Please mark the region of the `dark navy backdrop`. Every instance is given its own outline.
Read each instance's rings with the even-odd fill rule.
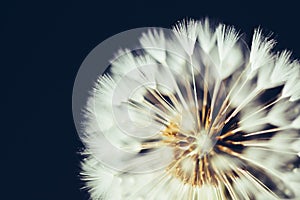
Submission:
[[[122,31],[138,27],[154,26],[169,27],[178,20],[187,17],[198,19],[208,16],[235,26],[247,34],[249,39],[254,27],[260,25],[268,31],[276,32],[274,36],[279,42],[279,49],[288,48],[294,51],[294,56],[300,58],[300,42],[299,15],[298,6],[290,4],[283,0],[282,4],[248,1],[241,1],[233,3],[226,1],[217,2],[212,0],[202,1],[149,1],[82,1],[29,1],[13,0],[1,5],[1,44],[1,112],[2,116],[1,125],[1,168],[1,180],[4,199],[53,200],[64,200],[68,199],[77,200],[88,199],[87,193],[79,191],[81,184],[78,178],[79,167],[79,157],[76,152],[82,147],[78,139],[72,118],[71,101],[73,83],[78,69],[85,56],[99,43],[109,37]]]

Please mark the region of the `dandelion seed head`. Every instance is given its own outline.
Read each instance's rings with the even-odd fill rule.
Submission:
[[[82,164],[82,178],[86,183],[86,188],[90,193],[92,199],[191,199],[232,200],[273,199],[300,199],[300,176],[299,141],[300,117],[299,62],[291,60],[291,52],[287,50],[276,53],[272,51],[275,41],[269,37],[263,36],[261,27],[255,30],[249,49],[242,38],[240,32],[233,27],[222,24],[213,25],[207,18],[201,21],[185,20],[176,24],[172,30],[151,28],[140,35],[140,48],[119,50],[110,61],[110,66],[106,72],[98,77],[86,101],[80,124],[79,135],[85,146],[84,156],[86,157]]]

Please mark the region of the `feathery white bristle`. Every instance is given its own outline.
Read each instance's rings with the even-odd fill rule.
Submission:
[[[134,56],[130,50],[126,49],[122,50],[119,50],[118,54],[117,54],[115,59],[111,61],[111,63],[112,67],[111,67],[113,75],[118,75],[122,77],[122,76],[130,74],[130,72],[134,70],[139,67],[144,66],[155,64],[156,64],[155,60],[151,59],[152,58],[148,55],[146,55]]]
[[[108,75],[104,75],[100,77],[99,78],[94,87],[93,93],[91,94],[92,96],[93,97],[88,100],[88,105],[86,108],[88,109],[86,115],[88,123],[85,123],[85,128],[87,132],[92,132],[96,131],[100,129],[101,126],[101,130],[106,130],[112,127],[114,124],[112,117],[112,107],[110,99],[114,98],[113,97],[113,92],[116,86],[116,84],[114,80]]]
[[[275,61],[275,65],[271,75],[270,79],[273,84],[281,84],[287,80],[289,77],[290,79],[290,73],[293,71],[291,67],[292,67],[290,60],[291,52],[287,51],[282,51],[277,57]]]
[[[250,55],[250,64],[252,71],[253,72],[257,70],[259,68],[267,64],[271,61],[273,56],[270,51],[271,51],[275,44],[275,41],[271,39],[267,38],[262,35],[262,30],[260,29],[256,29],[253,36],[252,41]]]
[[[123,75],[136,68],[136,63],[133,55],[129,49],[123,49],[125,50],[120,50],[116,53],[115,58],[113,61],[111,69],[114,74],[118,74]],[[110,62],[112,62],[111,60]]]
[[[200,25],[199,26],[198,37],[199,43],[201,47],[204,51],[204,52],[208,54],[215,45],[216,41],[216,35],[214,31],[214,30],[211,29],[210,24],[208,19],[207,18],[204,20],[199,22]]]
[[[140,42],[143,48],[156,60],[163,64],[166,62],[166,47],[164,34],[162,30],[157,30],[153,29],[155,30],[149,30],[146,35],[146,33],[144,33],[140,39]]]
[[[295,65],[295,66],[290,74],[290,77],[286,82],[282,90],[282,98],[285,98],[295,96],[300,96],[300,77],[299,70],[300,68]],[[295,100],[297,100],[296,98]]]
[[[192,55],[194,50],[195,43],[197,38],[198,30],[198,22],[193,20],[188,20],[180,22],[176,25],[175,25],[173,29],[176,36],[179,42],[183,47],[188,55]]]
[[[97,160],[92,157],[87,157],[89,158],[86,158],[82,165],[82,170],[84,171],[80,174],[84,177],[82,178],[87,181],[87,187],[90,188],[91,198],[94,199],[120,199],[120,190],[121,188],[119,186],[121,182],[121,180],[117,175],[117,173],[116,173],[100,164]]]
[[[283,88],[282,93],[282,98],[290,97],[289,100],[293,102],[299,100],[300,98],[300,66],[297,60],[292,63],[293,66],[291,71],[289,74],[290,77],[287,80]]]
[[[223,61],[234,46],[239,38],[239,34],[237,33],[233,27],[228,27],[222,24],[218,26],[216,30],[217,40],[218,50],[221,62]]]

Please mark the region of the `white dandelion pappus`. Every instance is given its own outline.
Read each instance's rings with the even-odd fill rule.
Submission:
[[[186,20],[175,25],[173,30],[150,29],[141,35],[140,42],[142,48],[120,50],[112,61],[110,68],[99,77],[85,107],[84,119],[81,123],[80,137],[85,145],[85,159],[82,164],[82,177],[93,199],[120,199],[158,200],[162,199],[211,200],[233,200],[300,199],[300,139],[299,135],[300,123],[300,66],[298,62],[291,60],[291,52],[285,51],[274,54],[272,50],[276,41],[262,35],[261,29],[255,29],[249,50],[238,32],[232,27],[221,24],[214,26],[206,19],[202,21]]]

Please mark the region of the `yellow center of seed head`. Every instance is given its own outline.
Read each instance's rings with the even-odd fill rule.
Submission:
[[[189,134],[180,132],[179,126],[175,123],[171,123],[161,132],[164,138],[164,142],[173,147],[174,151],[174,159],[172,163],[167,167],[167,172],[171,174],[182,181],[186,184],[190,184],[194,186],[200,186],[206,183],[214,184],[213,176],[212,178],[211,173],[209,158],[214,154],[213,149],[213,141],[207,132],[207,130],[202,130],[196,134]]]

